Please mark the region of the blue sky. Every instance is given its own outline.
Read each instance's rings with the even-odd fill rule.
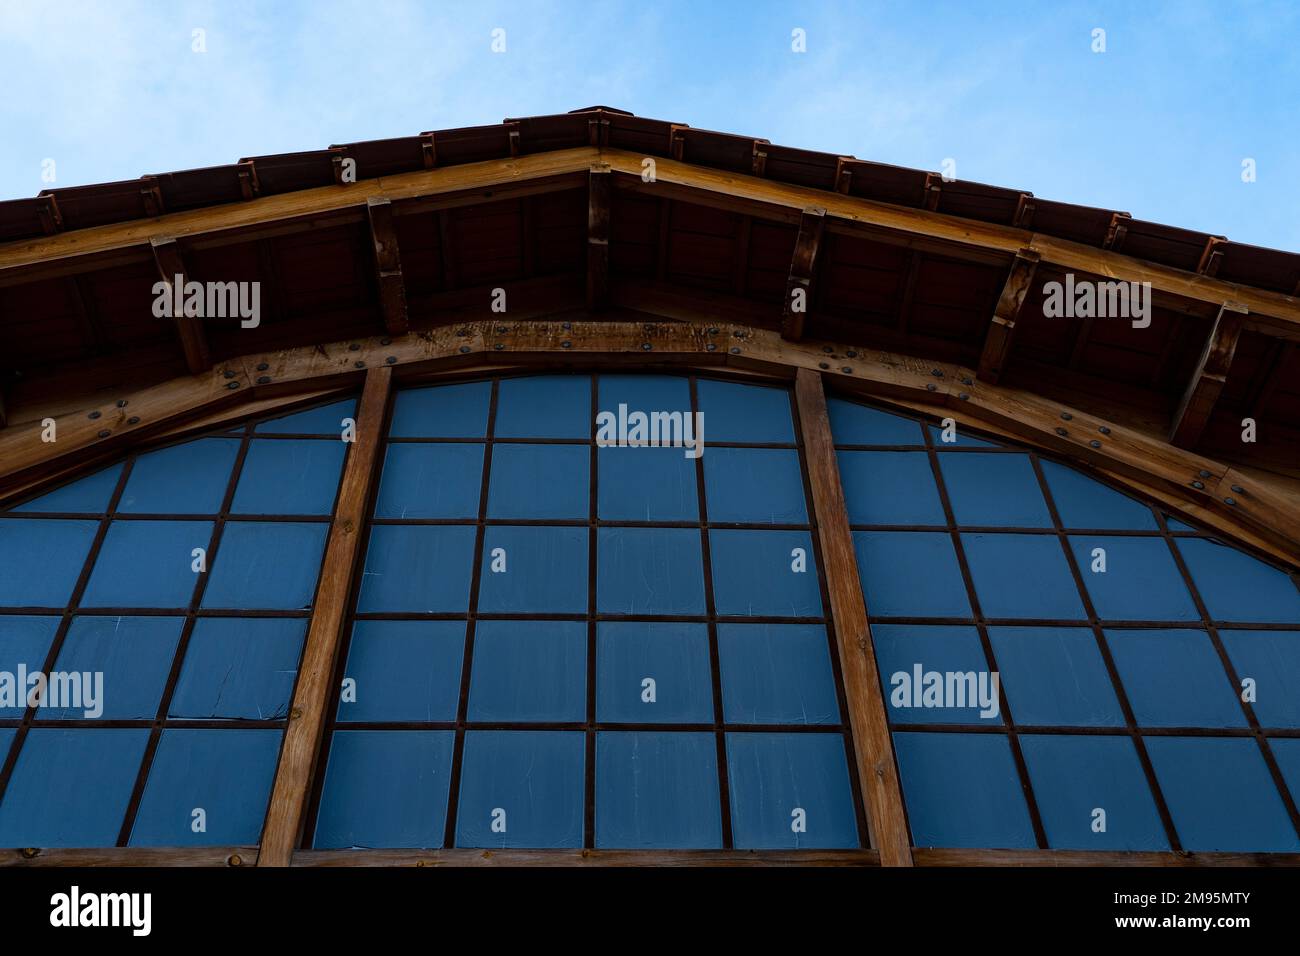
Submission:
[[[1235,240],[1300,251],[1300,4],[1290,2],[950,3],[775,3],[716,0],[579,3],[575,0],[514,2],[245,2],[0,0],[0,200],[37,194],[44,159],[55,159],[56,187],[236,161],[240,158],[606,104],[643,115],[933,171],[952,158],[959,178],[1029,190],[1042,197],[1127,210],[1135,216],[1225,235]],[[491,30],[506,30],[506,53],[491,52]],[[790,51],[794,28],[806,30],[807,53]],[[1257,182],[1241,182],[1242,159],[1255,159]],[[1093,29],[1106,30],[1106,53],[1091,52]],[[193,29],[205,29],[207,53],[191,51]]]

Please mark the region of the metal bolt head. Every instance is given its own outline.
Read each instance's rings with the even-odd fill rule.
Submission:
[[[106,429],[98,431],[98,437],[102,439],[110,436],[111,432]]]
[[[267,371],[269,368],[269,364],[264,362],[258,364],[256,368],[257,371]]]
[[[1224,503],[1230,506],[1235,506],[1237,503],[1235,499],[1231,497],[1224,497]]]
[[[352,343],[348,346],[350,351],[359,351],[361,346],[357,343]]]
[[[128,400],[122,399],[117,401],[116,406],[119,408],[125,408],[128,404]]]
[[[271,377],[263,375],[257,378],[257,384],[269,384],[271,381]]]
[[[1067,436],[1068,432],[1066,428],[1060,427],[1055,428],[1055,433],[1060,436]]]
[[[1241,486],[1233,484],[1230,488],[1231,491],[1237,494],[1245,494],[1245,489]]]
[[[647,342],[648,343],[642,343],[641,347],[643,351],[647,351],[652,350],[652,344]]]
[[[716,350],[716,344],[711,342],[705,345],[705,350],[711,352]]]
[[[380,344],[386,346],[391,344],[391,338],[385,337],[381,339]]]
[[[1101,441],[1093,439],[1089,443],[1090,446],[1095,449],[1101,449]]]
[[[561,342],[561,348],[567,349],[571,347],[571,341],[567,340]]]
[[[1204,484],[1200,481],[1194,480],[1189,484],[1194,488],[1200,490],[1204,490]]]
[[[471,348],[468,346],[461,346],[459,350],[462,354],[471,352]]]
[[[562,329],[568,331],[566,330],[571,330],[572,326],[571,322],[566,322],[562,324]]]
[[[1099,426],[1099,432],[1104,435],[1108,435],[1111,434],[1111,429],[1107,426]]]
[[[385,361],[389,365],[393,365],[397,363],[397,358],[394,356],[388,356]]]
[[[497,343],[493,346],[495,350],[501,350],[505,347],[503,343]]]
[[[1060,415],[1061,419],[1068,421],[1072,420],[1072,414],[1068,412],[1062,412]]]
[[[456,332],[457,337],[468,337],[470,332],[466,329],[461,329]]]
[[[737,347],[733,347],[728,351],[732,354],[740,354],[741,350]]]
[[[852,367],[848,366],[841,367],[842,372],[846,374],[852,374]]]
[[[846,356],[850,358],[856,358],[857,354],[856,350],[850,349],[846,351]]]
[[[507,330],[507,326],[501,325],[496,327],[496,333],[505,333]]]
[[[719,333],[719,329],[716,327],[711,327],[706,331],[711,335],[715,335]]]
[[[232,381],[227,384],[226,388],[232,390],[238,388],[240,384],[238,381]]]
[[[973,386],[973,380],[969,377],[963,377],[959,380],[961,384],[967,386]]]
[[[139,423],[140,419],[138,416],[133,416],[127,420],[127,425],[134,425]]]
[[[354,368],[361,369],[365,367],[365,362],[361,360],[354,361]]]
[[[960,400],[965,401],[969,400],[969,394],[965,392],[961,392],[958,396]]]
[[[829,364],[825,362],[819,362],[819,368],[823,370],[829,369]]]
[[[97,410],[88,413],[88,418],[92,420],[98,420],[101,416],[101,412]]]
[[[929,391],[937,391],[937,386],[933,383],[927,383],[926,388]]]
[[[1207,478],[1211,477],[1211,472],[1203,469],[1197,472],[1200,478]]]

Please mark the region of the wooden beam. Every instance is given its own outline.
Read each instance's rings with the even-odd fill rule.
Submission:
[[[212,365],[206,335],[200,317],[180,314],[173,317],[188,369],[191,374],[199,374],[208,370]],[[150,242],[159,279],[166,285],[166,295],[175,303],[175,288],[178,284],[183,291],[188,276],[183,257],[175,240],[170,238],[153,238]]]
[[[813,206],[803,210],[791,262],[783,307],[781,328],[783,338],[797,342],[803,335],[806,315],[810,307],[813,290],[812,286],[818,252],[824,230],[826,212],[824,208]]]
[[[1019,252],[1014,260],[989,324],[977,372],[979,379],[992,383],[997,383],[1010,355],[1017,321],[1033,279],[1039,260],[1038,254],[1026,249]]]
[[[607,308],[609,300],[609,255],[611,188],[611,175],[608,167],[593,167],[589,174],[588,200],[586,298],[588,311],[598,312]]]
[[[376,849],[302,850],[295,853],[292,862],[293,867],[339,867],[362,866],[404,867],[575,867],[748,867],[801,866],[872,867],[880,865],[878,854],[871,850],[683,850],[489,849],[446,848],[442,849]]]
[[[368,370],[356,418],[356,438],[346,460],[337,503],[327,543],[310,624],[262,836],[258,866],[288,866],[300,836],[312,776],[321,741],[353,579],[359,571],[362,537],[376,472],[392,378],[391,366],[381,365]]]
[[[796,373],[795,397],[806,456],[820,550],[820,560],[830,599],[834,631],[839,653],[860,784],[866,802],[873,845],[879,852],[882,866],[911,866],[910,840],[884,700],[865,605],[831,431],[821,374],[805,368]]]
[[[1174,445],[1190,449],[1196,445],[1207,424],[1225,384],[1242,328],[1242,321],[1246,310],[1233,303],[1224,303],[1212,327],[1196,367],[1186,388],[1174,417],[1169,441]]]
[[[196,867],[235,867],[251,865],[257,856],[257,847],[243,846],[239,847],[117,847],[95,848],[35,848],[7,849],[0,852],[0,868],[61,867],[148,867],[171,866]]]
[[[1145,851],[1050,850],[917,848],[915,854],[917,866],[984,867],[1030,866],[1035,867],[1212,867],[1271,866],[1294,867],[1300,865],[1300,854],[1294,853],[1169,852]]]
[[[897,309],[898,315],[897,330],[900,335],[907,335],[913,310],[916,290],[922,262],[922,254],[914,250],[908,254],[908,263],[907,270],[901,286]]]
[[[373,250],[381,310],[386,331],[392,336],[404,335],[409,329],[405,287],[398,243],[394,226],[391,200],[381,197],[372,197],[367,200],[367,209],[370,237]]]

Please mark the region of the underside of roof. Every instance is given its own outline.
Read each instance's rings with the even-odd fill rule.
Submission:
[[[37,419],[71,395],[103,394],[198,373],[237,356],[492,318],[493,289],[508,294],[503,321],[553,317],[717,321],[780,331],[784,337],[867,347],[979,369],[979,377],[1119,420],[1184,447],[1278,475],[1300,476],[1300,255],[1250,246],[1109,211],[1044,200],[1023,192],[635,116],[605,106],[570,113],[243,160],[230,165],[152,175],[133,181],[44,191],[36,198],[0,203],[0,394],[12,422]],[[1154,283],[1150,327],[1112,319],[1045,318],[1044,285],[1070,274]],[[154,283],[178,274],[190,280],[260,282],[261,322],[242,328],[238,317],[190,322],[154,318]],[[788,303],[795,287],[806,292],[807,312],[792,316]],[[1242,444],[1242,420],[1257,421],[1256,441]]]

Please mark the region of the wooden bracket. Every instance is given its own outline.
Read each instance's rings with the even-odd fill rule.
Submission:
[[[386,331],[391,335],[404,335],[409,329],[409,325],[405,286],[398,243],[394,226],[391,200],[372,197],[367,200],[367,211],[371,243],[373,249],[381,310]]]
[[[206,335],[199,317],[181,314],[172,316],[190,374],[199,374],[208,370],[212,366]],[[173,238],[153,238],[150,243],[159,278],[166,286],[166,293],[174,303],[176,295],[175,287],[178,282],[183,290],[188,274],[178,243]]]
[[[980,379],[992,383],[996,383],[1004,368],[1012,346],[1017,321],[1033,279],[1039,260],[1039,255],[1024,248],[1016,255],[990,321],[980,359],[977,374]]]
[[[1210,236],[1207,241],[1196,269],[1196,273],[1211,276],[1216,276],[1223,257],[1223,252],[1219,247],[1226,243],[1226,238]]]
[[[781,328],[783,338],[796,342],[803,337],[806,314],[811,304],[813,277],[815,272],[817,256],[825,225],[825,209],[818,207],[807,207],[802,212],[784,298]]]
[[[589,173],[588,205],[587,268],[587,306],[590,311],[602,311],[609,305],[609,246],[610,224],[611,174],[608,167],[593,167]]]
[[[1130,214],[1123,212],[1113,212],[1103,244],[1103,248],[1109,250],[1117,252],[1122,249],[1128,230],[1128,224],[1131,219]]]
[[[1174,445],[1188,449],[1194,448],[1201,436],[1224,388],[1247,310],[1236,303],[1226,302],[1220,308],[1198,362],[1176,412],[1169,440]]]

